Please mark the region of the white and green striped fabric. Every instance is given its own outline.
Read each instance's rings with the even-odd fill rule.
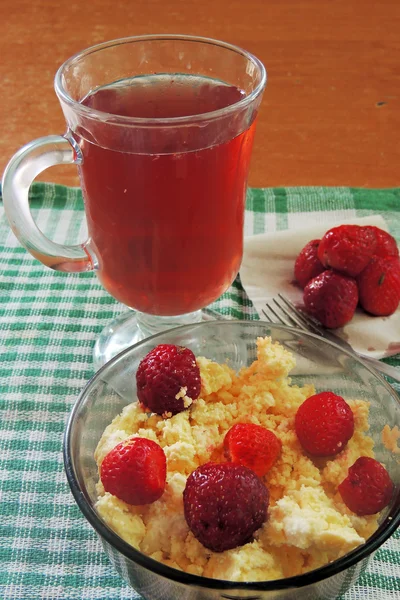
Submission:
[[[92,347],[102,328],[125,308],[104,292],[93,273],[69,274],[51,271],[31,257],[18,243],[9,228],[0,204],[0,599],[5,600],[55,599],[60,600],[112,600],[139,599],[138,595],[120,579],[108,561],[96,536],[76,506],[69,489],[63,469],[62,440],[67,417],[81,389],[92,375]],[[312,187],[308,188],[249,189],[246,216],[246,235],[324,223],[330,226],[335,221],[379,213],[386,219],[392,234],[400,241],[400,189],[374,190]],[[31,208],[39,227],[51,238],[67,243],[76,243],[85,239],[85,224],[80,189],[37,183],[31,189]],[[377,552],[367,572],[341,600],[394,600],[400,597],[400,532],[398,531]],[[259,317],[242,289],[239,277],[228,292],[213,305],[216,310],[236,318],[254,319]],[[399,355],[386,361],[400,366]]]

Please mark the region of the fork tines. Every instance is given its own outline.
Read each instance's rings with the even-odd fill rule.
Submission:
[[[281,323],[290,327],[295,326],[303,330],[313,332],[323,336],[323,330],[309,317],[297,309],[294,304],[279,292],[278,297],[274,297],[271,301],[266,304],[266,309],[262,311],[268,321]]]

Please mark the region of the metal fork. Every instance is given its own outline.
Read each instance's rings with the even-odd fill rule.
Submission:
[[[266,310],[261,311],[269,322],[278,322],[290,327],[294,326],[302,330],[316,334],[342,347],[348,351],[362,359],[367,365],[399,382],[400,382],[400,371],[395,367],[386,364],[372,357],[367,356],[355,351],[346,341],[341,338],[317,323],[314,319],[297,309],[286,297],[279,293],[277,297],[273,298],[270,302],[266,304]]]

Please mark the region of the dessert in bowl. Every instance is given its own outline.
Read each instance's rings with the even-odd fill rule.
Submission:
[[[353,356],[318,337],[291,329],[259,322],[235,321],[185,326],[153,337],[127,350],[101,369],[83,391],[70,417],[65,440],[65,463],[71,489],[83,513],[98,533],[111,560],[119,572],[144,598],[153,599],[183,596],[189,598],[333,598],[350,587],[367,564],[372,552],[389,537],[399,523],[399,457],[382,440],[382,432],[400,425],[400,405],[395,391],[378,375]],[[251,424],[273,431],[282,445],[267,473],[252,475],[267,488],[269,496],[264,518],[255,530],[236,546],[212,547],[191,524],[184,506],[185,491],[192,474],[209,463],[216,465],[233,465],[223,445],[227,434],[237,424]],[[173,344],[193,350],[201,375],[201,390],[196,400],[186,395],[186,404],[180,412],[151,413],[142,403],[137,403],[136,374],[142,359],[159,344]],[[103,461],[116,446],[133,437],[151,441],[163,449],[167,463],[166,484],[159,498],[147,504],[131,505],[107,491],[99,474]],[[333,457],[314,457],[302,448],[294,426],[297,410],[308,398],[327,390],[346,399],[354,417],[354,430],[343,448]],[[359,516],[346,506],[338,490],[352,464],[361,456],[383,463],[394,485],[387,506],[373,514]]]

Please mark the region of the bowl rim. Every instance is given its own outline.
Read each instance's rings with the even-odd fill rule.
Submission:
[[[173,581],[202,588],[209,588],[217,590],[274,591],[292,588],[300,588],[319,582],[335,575],[353,566],[373,553],[391,536],[400,524],[400,485],[390,511],[375,533],[364,543],[342,557],[317,569],[295,576],[273,580],[243,582],[210,578],[191,574],[168,566],[144,554],[126,542],[102,521],[82,490],[76,476],[71,453],[71,442],[73,427],[77,412],[90,390],[105,371],[111,367],[120,359],[145,343],[169,333],[181,331],[195,327],[215,327],[215,321],[204,321],[204,322],[185,325],[155,334],[123,350],[99,369],[86,384],[77,399],[70,413],[64,433],[63,448],[64,468],[72,494],[80,510],[99,536],[127,559],[156,574]],[[217,326],[252,326],[264,324],[268,329],[276,329],[315,339],[326,344],[347,355],[360,364],[377,378],[384,386],[397,403],[400,411],[400,398],[395,389],[374,369],[356,355],[338,345],[315,334],[291,327],[262,320],[220,320]]]

